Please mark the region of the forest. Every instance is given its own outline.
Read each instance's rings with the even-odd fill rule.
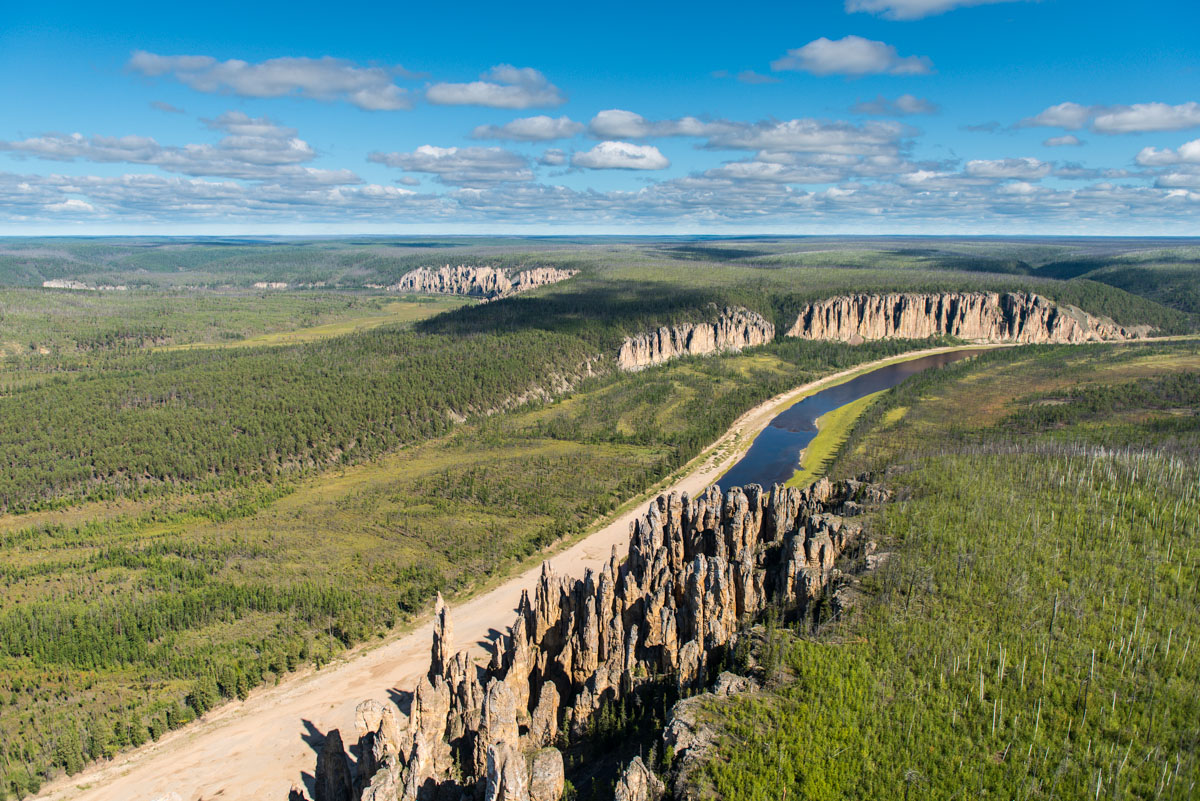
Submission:
[[[808,299],[861,290],[1031,290],[1128,324],[1147,323],[1170,335],[1192,331],[1197,323],[1184,303],[1170,306],[1089,278],[1050,278],[1004,266],[1011,258],[1034,266],[1082,247],[1057,243],[932,243],[914,254],[912,243],[875,242],[821,255],[820,241],[596,240],[307,241],[21,240],[6,243],[0,271],[0,413],[0,798],[33,794],[46,780],[147,741],[298,669],[322,664],[358,644],[399,631],[424,611],[432,594],[465,595],[591,528],[697,458],[748,407],[822,375],[938,342],[884,341],[857,346],[785,339],[738,354],[684,359],[633,374],[615,371],[612,358],[622,338],[656,326],[710,316],[714,305],[743,305],[784,326]],[[988,436],[1061,437],[1064,431],[1110,432],[1109,413],[1149,431],[1142,416],[1155,409],[1164,449],[1177,439],[1160,417],[1194,401],[1191,384],[1121,384],[1111,391],[1031,386]],[[569,266],[581,272],[570,281],[497,302],[399,296],[366,286],[391,281],[416,265],[467,263]],[[132,285],[130,290],[95,292],[36,288],[53,277]],[[294,283],[285,291],[253,291],[254,281]],[[891,402],[873,405],[862,420],[877,420]],[[854,428],[843,454],[867,435]]]
[[[709,761],[696,778],[703,790],[730,799],[775,799],[786,786],[793,797],[823,799],[852,797],[1193,798],[1200,778],[1199,642],[1200,430],[1196,393],[1200,351],[1195,343],[1000,350],[914,378],[886,394],[862,416],[831,470],[834,475],[881,475],[903,500],[885,507],[868,523],[889,559],[862,583],[863,601],[849,618],[823,618],[813,627],[777,627],[769,632],[771,681],[760,695],[711,701],[710,712],[721,730],[722,758]]]

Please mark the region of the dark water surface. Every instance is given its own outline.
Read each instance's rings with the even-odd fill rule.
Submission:
[[[789,480],[799,465],[800,453],[817,434],[816,421],[820,416],[872,393],[892,388],[911,376],[930,368],[941,367],[979,353],[979,348],[934,354],[878,368],[841,384],[820,391],[799,401],[775,417],[757,437],[743,458],[732,467],[717,483],[724,488],[756,483],[766,487]]]

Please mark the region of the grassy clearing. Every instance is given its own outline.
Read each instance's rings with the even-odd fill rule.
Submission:
[[[821,416],[817,421],[818,433],[804,450],[801,455],[800,467],[786,484],[790,486],[804,487],[821,477],[847,437],[852,426],[867,409],[884,392],[880,391],[863,397]]]
[[[895,555],[862,585],[869,595],[852,619],[824,623],[816,632],[778,632],[779,682],[760,696],[714,700],[712,712],[724,732],[720,757],[704,766],[701,791],[729,799],[809,799],[904,797],[912,799],[983,798],[1195,798],[1200,775],[1200,423],[1196,407],[1171,407],[1189,392],[1199,350],[1193,343],[1175,345],[1000,351],[919,378],[882,397],[861,419],[833,470],[838,474],[893,467],[889,481],[901,497],[869,523],[874,536]],[[1037,413],[1048,393],[1065,393],[1077,410],[1050,420]]]

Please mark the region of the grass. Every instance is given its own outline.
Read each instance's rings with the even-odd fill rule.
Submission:
[[[1200,409],[1166,408],[1199,367],[1196,343],[1175,344],[1003,350],[920,376],[878,399],[860,418],[832,469],[835,475],[887,470],[898,499],[869,520],[868,530],[893,557],[859,586],[867,597],[851,617],[800,630],[778,630],[774,646],[781,654],[774,684],[756,696],[712,700],[710,713],[724,731],[717,754],[696,776],[700,797],[762,799],[907,798],[1193,799],[1200,774]],[[1060,426],[1026,415],[1051,393],[1075,392],[1074,402],[1087,407]],[[1130,406],[1138,399],[1152,399],[1139,413]]]
[[[200,342],[163,346],[159,349],[169,350],[199,348],[275,346],[298,344],[364,331],[386,325],[397,325],[410,324],[471,303],[468,299],[450,296],[429,296],[389,302],[380,306],[377,313],[346,316],[335,321],[315,326],[257,334],[241,339],[219,342]]]
[[[829,412],[817,419],[818,432],[801,454],[800,466],[788,482],[788,486],[805,487],[822,476],[834,456],[847,437],[852,426],[871,404],[875,402],[884,391],[880,391],[863,397]]]

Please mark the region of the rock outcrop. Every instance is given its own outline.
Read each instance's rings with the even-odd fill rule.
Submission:
[[[800,313],[786,336],[852,342],[890,338],[924,338],[941,334],[978,342],[1049,343],[1075,343],[1136,338],[1148,334],[1149,327],[1128,328],[1089,314],[1073,306],[1057,304],[1037,294],[1018,292],[996,293],[963,292],[935,294],[862,294],[836,297],[808,304]]]
[[[439,598],[431,663],[442,666],[421,679],[413,698],[411,719],[405,722],[391,704],[360,704],[360,726],[378,728],[361,736],[358,780],[367,801],[418,801],[475,791],[476,798],[550,801],[562,780],[562,755],[549,746],[564,728],[574,739],[585,737],[589,721],[605,706],[665,677],[685,689],[706,685],[713,662],[733,640],[739,628],[770,607],[798,617],[810,613],[835,574],[834,561],[858,534],[861,526],[845,520],[839,512],[861,499],[883,497],[881,492],[853,480],[836,484],[823,480],[803,490],[777,485],[768,492],[755,484],[723,493],[715,485],[693,499],[686,494],[660,496],[632,527],[623,560],[615,547],[604,567],[577,580],[558,575],[546,564],[533,595],[523,594],[507,637],[498,638],[488,667],[476,666],[465,651],[449,658],[450,615]],[[332,732],[317,766],[317,786],[341,792],[346,761]],[[663,787],[644,764],[635,759],[619,783],[629,799],[657,799]],[[725,692],[745,691],[747,685],[728,675],[718,682]]]
[[[764,344],[774,340],[775,326],[757,313],[740,307],[725,307],[712,322],[686,323],[661,328],[626,339],[619,350],[617,360],[621,370],[632,371],[662,363],[676,357],[702,355],[728,351],[739,351],[744,348]]]
[[[452,267],[448,264],[439,268],[419,268],[402,276],[399,282],[388,287],[388,291],[468,295],[489,300],[494,300],[567,279],[575,275],[578,271],[547,267],[530,268],[514,272],[501,268],[461,265]]]
[[[643,762],[640,757],[636,757],[627,767],[614,789],[614,801],[658,801],[663,795],[665,791],[665,786]]]

